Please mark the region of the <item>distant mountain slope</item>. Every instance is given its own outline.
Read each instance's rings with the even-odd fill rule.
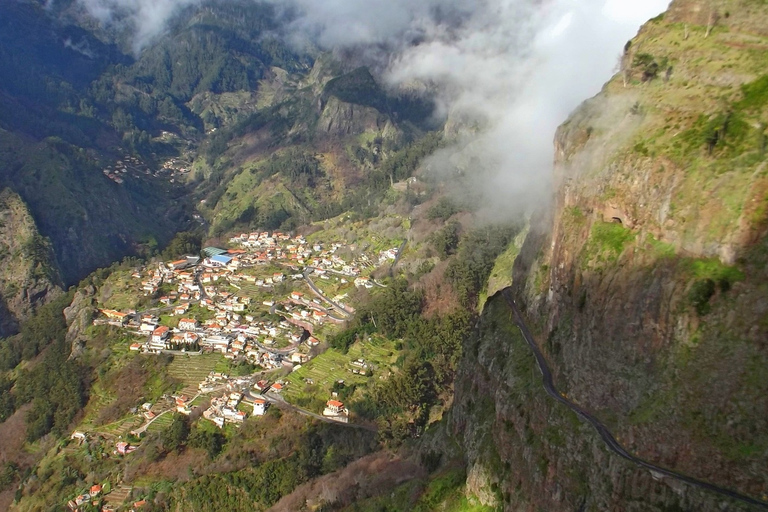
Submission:
[[[15,190],[28,205],[42,234],[50,238],[64,282],[73,283],[95,268],[141,250],[140,246],[163,245],[176,231],[189,225],[190,217],[185,211],[185,188],[161,183],[149,176],[166,158],[194,148],[204,136],[204,121],[185,104],[197,95],[212,94],[208,101],[215,104],[220,94],[244,91],[247,99],[259,86],[260,79],[273,74],[270,67],[278,65],[288,70],[307,68],[311,61],[298,57],[277,40],[264,34],[275,27],[270,5],[250,2],[207,3],[197,9],[184,11],[164,37],[137,58],[123,52],[127,45],[119,27],[99,27],[73,2],[56,2],[48,9],[43,1],[13,1],[0,3],[0,185]],[[116,162],[131,154],[138,156],[137,172],[120,184],[102,174],[116,168]],[[235,104],[227,115],[208,119],[215,126],[237,117],[239,111],[250,106]],[[168,138],[167,131],[182,137]]]
[[[48,240],[42,237],[37,230],[29,211],[19,196],[8,189],[0,190],[0,336],[5,336],[16,331],[20,322],[28,318],[35,309],[62,292],[53,254]]]

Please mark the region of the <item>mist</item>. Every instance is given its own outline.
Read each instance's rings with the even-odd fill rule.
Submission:
[[[446,133],[455,143],[431,157],[425,167],[452,183],[456,192],[479,203],[482,214],[495,220],[521,216],[549,198],[553,163],[553,140],[556,129],[581,102],[597,93],[614,71],[623,47],[645,21],[665,10],[670,0],[535,0],[433,1],[332,0],[328,1],[294,0],[305,15],[293,22],[297,33],[308,34],[324,48],[364,46],[389,53],[375,60],[388,62],[382,77],[394,89],[413,83],[426,84],[437,93],[438,111],[447,122]]]
[[[279,9],[292,14],[283,36],[297,44],[309,42],[324,50],[352,49],[375,65],[386,85],[396,89],[415,84],[427,85],[437,96],[438,116],[447,121],[446,132],[456,143],[434,155],[426,164],[427,169],[460,184],[462,192],[479,200],[488,214],[498,217],[517,216],[550,197],[554,131],[581,102],[597,93],[614,72],[622,48],[644,22],[664,11],[670,0],[383,0],[268,0]],[[202,0],[78,0],[92,15],[106,24],[118,16],[135,26],[134,48],[139,51],[163,33],[168,21],[176,12]]]

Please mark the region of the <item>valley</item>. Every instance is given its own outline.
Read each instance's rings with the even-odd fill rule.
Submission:
[[[767,241],[768,11],[763,0],[673,0],[664,13],[654,7],[588,0],[580,4],[521,2],[368,4],[213,0],[173,3],[67,0],[12,0],[0,3],[0,509],[12,511],[212,512],[231,511],[393,512],[592,511],[708,512],[765,510],[768,502],[768,345]]]

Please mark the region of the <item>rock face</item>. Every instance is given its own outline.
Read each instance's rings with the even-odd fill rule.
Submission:
[[[14,333],[18,329],[19,323],[31,315],[35,309],[49,301],[62,292],[49,241],[40,235],[28,209],[19,196],[9,190],[0,190],[0,336],[6,336]]]
[[[536,215],[515,266],[512,289],[553,368],[558,387],[608,425],[629,451],[654,463],[758,498],[768,495],[768,336],[768,159],[766,155],[768,6],[747,0],[734,2],[673,1],[668,14],[649,21],[626,49],[620,73],[598,95],[579,108],[559,130],[556,139],[556,187],[553,209]],[[479,336],[467,350],[457,384],[453,431],[465,448],[475,493],[510,510],[749,510],[745,506],[674,481],[660,480],[607,452],[592,430],[541,392],[539,375],[499,296],[486,306]]]
[[[346,137],[352,135],[358,135],[370,131],[393,131],[394,129],[388,117],[372,107],[343,102],[332,96],[324,106],[316,127],[319,134],[332,137]]]
[[[95,300],[96,289],[93,285],[89,285],[77,290],[70,305],[63,312],[68,327],[66,337],[66,341],[70,344],[72,348],[70,357],[75,358],[81,355],[84,349],[87,338],[85,331],[91,324],[96,313]]]

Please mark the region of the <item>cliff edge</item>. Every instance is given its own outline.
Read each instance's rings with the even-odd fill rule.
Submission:
[[[619,72],[598,95],[581,105],[557,131],[554,208],[536,215],[515,266],[512,290],[554,371],[557,384],[570,399],[598,416],[630,451],[652,463],[764,500],[768,494],[768,343],[768,73],[768,4],[753,0],[715,1],[675,0],[666,13],[648,22],[623,49]],[[638,468],[610,454],[592,430],[541,392],[538,373],[499,296],[484,311],[479,338],[467,350],[457,386],[454,431],[466,449],[473,492],[510,511],[535,506],[548,510],[719,510],[746,507]]]

